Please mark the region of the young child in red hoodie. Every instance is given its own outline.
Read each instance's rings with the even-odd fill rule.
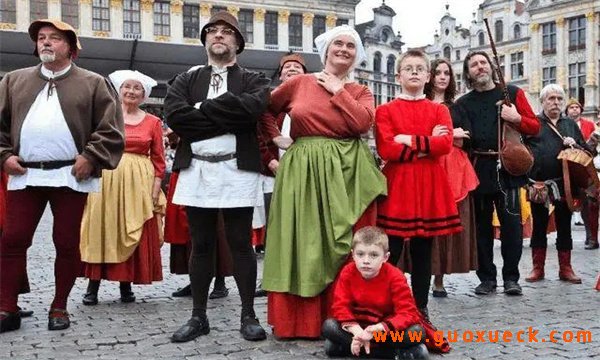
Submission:
[[[334,289],[332,311],[333,318],[325,321],[322,327],[322,334],[325,338],[325,351],[328,356],[346,356],[351,355],[359,356],[363,353],[380,358],[409,359],[428,359],[428,351],[424,344],[425,332],[420,323],[421,318],[403,272],[387,262],[390,255],[387,235],[379,228],[370,226],[361,229],[355,233],[352,244],[352,256],[354,261],[348,264],[342,269]],[[373,340],[373,332],[389,332],[404,333],[403,340],[394,342],[388,333],[386,343]],[[413,335],[411,340],[409,332]],[[414,340],[420,338],[420,342]]]

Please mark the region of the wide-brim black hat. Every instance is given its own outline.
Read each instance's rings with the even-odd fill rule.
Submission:
[[[240,54],[244,49],[245,45],[245,41],[243,36],[239,28],[239,25],[237,20],[233,15],[226,11],[223,10],[216,13],[212,16],[207,24],[202,28],[200,38],[203,45],[205,46],[206,32],[206,28],[213,26],[219,22],[224,23],[228,25],[235,31],[238,42],[238,49],[236,54]]]

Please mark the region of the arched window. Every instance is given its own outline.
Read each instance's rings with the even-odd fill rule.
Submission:
[[[392,75],[395,73],[395,69],[396,57],[393,55],[389,55],[387,59],[387,74]]]
[[[495,40],[496,42],[500,42],[503,41],[503,21],[501,20],[497,20],[495,23]]]
[[[382,57],[381,53],[377,52],[374,54],[373,65],[373,72],[378,73],[382,72],[381,71],[381,61]]]
[[[479,46],[483,46],[485,43],[485,36],[483,31],[481,32],[479,32],[478,37],[478,44]]]
[[[451,50],[450,46],[445,46],[443,50],[443,57],[449,60],[451,59]]]
[[[521,26],[518,24],[516,24],[513,29],[513,35],[514,39],[520,39],[521,37]]]

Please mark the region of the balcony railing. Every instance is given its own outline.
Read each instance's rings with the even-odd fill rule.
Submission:
[[[292,51],[297,52],[301,52],[303,51],[303,47],[299,46],[289,46],[289,50]]]
[[[123,36],[124,39],[141,39],[142,35],[138,33],[124,33]]]
[[[279,50],[279,45],[277,44],[265,44],[265,50]]]

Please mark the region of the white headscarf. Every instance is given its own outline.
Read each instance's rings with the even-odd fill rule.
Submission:
[[[361,39],[358,33],[353,28],[348,25],[340,25],[318,36],[314,41],[320,56],[323,65],[325,65],[327,50],[332,41],[340,35],[349,35],[354,39],[356,48],[356,56],[352,68],[354,68],[367,59],[367,56]]]
[[[142,73],[137,71],[127,70],[119,70],[110,74],[109,77],[112,83],[120,94],[120,88],[126,80],[133,80],[137,81],[141,83],[144,89],[144,103],[149,99],[152,88],[157,85],[156,81],[150,77]]]

